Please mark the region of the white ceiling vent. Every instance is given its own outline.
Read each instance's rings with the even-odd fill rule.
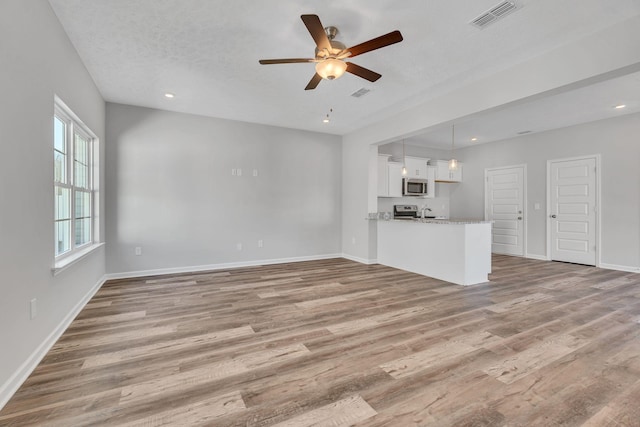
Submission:
[[[370,89],[362,88],[357,91],[351,94],[352,97],[354,97],[358,98],[363,96],[370,92]]]
[[[508,14],[517,9],[515,2],[509,1],[503,1],[477,17],[469,23],[479,28],[483,28],[495,21],[503,17]]]

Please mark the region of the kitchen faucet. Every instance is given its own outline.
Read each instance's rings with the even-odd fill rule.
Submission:
[[[427,211],[431,212],[433,210],[424,205],[421,209],[421,218],[424,219],[425,217],[425,211]]]

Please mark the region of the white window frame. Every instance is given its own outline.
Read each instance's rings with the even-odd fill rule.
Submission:
[[[69,235],[69,250],[57,255],[57,247],[58,243],[54,236],[54,245],[53,249],[54,261],[53,271],[55,275],[102,245],[99,240],[99,228],[97,211],[98,205],[98,178],[99,152],[98,147],[99,141],[96,135],[67,107],[65,103],[56,96],[54,104],[54,115],[52,119],[52,125],[56,117],[66,124],[65,137],[66,160],[65,169],[66,177],[65,182],[57,182],[55,176],[55,164],[54,169],[53,183],[54,197],[57,197],[57,188],[69,189],[70,218]],[[88,192],[90,196],[90,230],[87,242],[76,245],[75,231],[76,227],[76,207],[75,198],[76,192]],[[88,141],[88,187],[81,187],[77,185],[75,174],[75,138],[76,134]],[[55,211],[53,222],[55,237],[57,224]],[[52,138],[52,148],[55,153],[55,145]],[[52,126],[52,137],[54,135]]]

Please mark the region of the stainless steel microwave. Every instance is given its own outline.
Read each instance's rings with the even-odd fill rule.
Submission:
[[[429,193],[429,186],[432,185],[429,181],[425,179],[409,178],[403,178],[403,196],[427,196]]]

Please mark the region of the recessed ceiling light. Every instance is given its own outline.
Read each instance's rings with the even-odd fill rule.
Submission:
[[[163,95],[167,98],[171,99],[175,97],[175,94],[171,93],[166,93]]]
[[[624,104],[621,104],[617,105],[613,108],[618,109],[622,109],[626,107],[626,105]]]
[[[475,137],[471,138],[471,141],[477,141],[477,139],[478,138]]]

